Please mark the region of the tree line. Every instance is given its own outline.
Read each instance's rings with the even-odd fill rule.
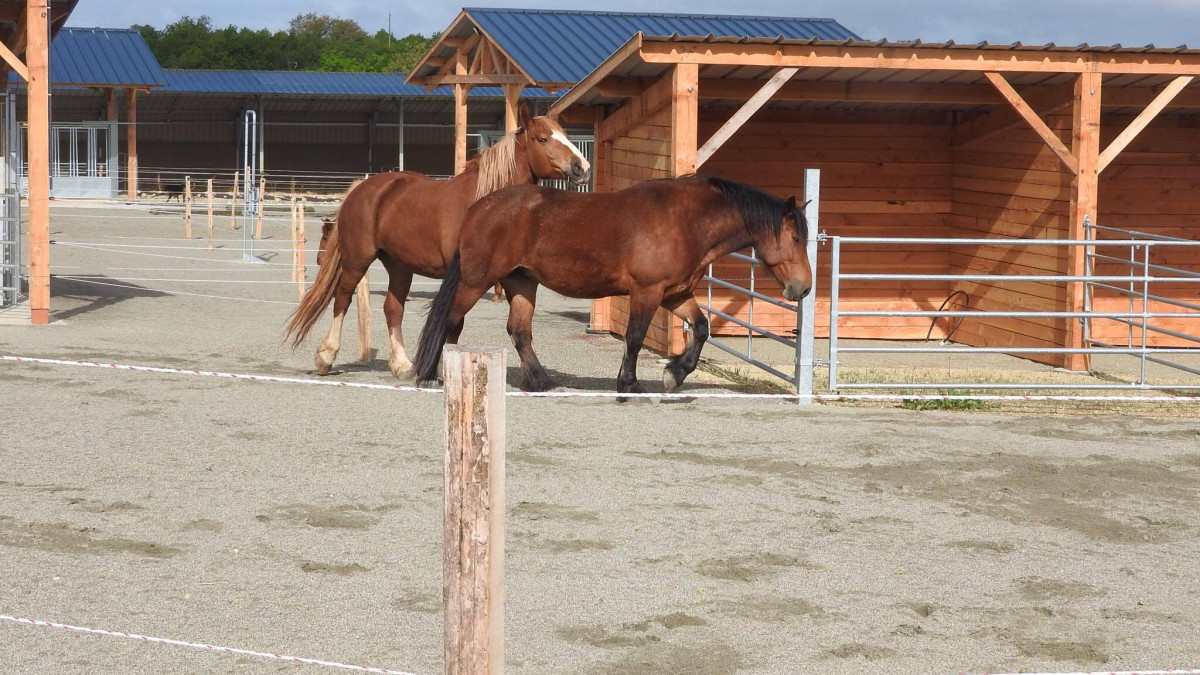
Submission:
[[[135,25],[163,68],[244,70],[301,70],[335,72],[409,72],[432,45],[438,34],[426,36],[414,33],[397,39],[384,29],[370,35],[356,21],[311,13],[301,13],[291,20],[286,30],[254,29],[232,25],[215,29],[210,18],[186,16],[160,29],[147,25]]]

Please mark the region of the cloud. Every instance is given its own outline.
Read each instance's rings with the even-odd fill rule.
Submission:
[[[693,0],[686,4],[688,12],[699,13],[788,16],[798,13],[834,18],[866,39],[915,39],[938,41],[1010,43],[1107,44],[1176,46],[1191,41],[1200,42],[1195,29],[1200,23],[1200,3],[1196,0],[1158,0],[1154,3],[1125,0],[963,0],[956,3],[943,0],[808,0],[800,5],[793,0],[743,0],[734,6],[726,0]],[[90,0],[77,7],[70,24],[122,27],[140,22],[161,26],[185,15],[209,15],[217,26],[232,24],[280,29],[298,12],[313,11],[357,19],[369,32],[386,28],[390,8],[394,34],[401,35],[413,32],[428,33],[445,28],[458,12],[458,5],[409,0],[383,4],[375,0],[306,0],[247,3],[243,0]],[[679,4],[663,0],[609,0],[605,2],[569,0],[472,0],[471,6],[489,6],[626,11],[678,11]]]

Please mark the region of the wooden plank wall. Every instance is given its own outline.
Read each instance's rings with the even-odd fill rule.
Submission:
[[[597,144],[596,191],[617,191],[644,181],[671,177],[671,129],[672,109],[668,105],[617,137]],[[683,337],[681,324],[672,314],[660,308],[648,330],[644,344],[648,348],[661,353],[678,353],[682,351]],[[629,304],[626,296],[598,300],[593,303],[592,327],[596,330],[607,330],[623,336],[628,319]]]
[[[952,157],[949,120],[946,114],[774,110],[763,110],[743,126],[702,168],[703,172],[754,185],[779,196],[802,195],[802,170],[813,167],[822,170],[821,228],[832,235],[857,236],[948,237],[952,190]],[[936,310],[949,293],[948,282],[842,282],[840,294],[842,310]],[[860,245],[843,247],[842,270],[847,273],[945,273],[949,259],[946,249],[926,246],[893,247]],[[839,323],[839,335],[850,338],[924,339],[931,321],[919,318],[844,317]],[[830,275],[828,246],[818,255],[816,335],[828,335]],[[795,316],[765,303],[755,303],[755,324],[789,335],[795,328]],[[714,307],[747,320],[749,308],[745,298],[714,287]],[[748,286],[749,263],[728,259],[713,266],[715,276]],[[699,138],[706,139],[726,120],[730,110],[701,111]],[[755,288],[781,298],[780,285],[760,267]],[[714,334],[745,335],[745,329],[730,322],[715,320]],[[696,294],[701,303],[707,302],[707,286],[703,283]],[[946,326],[939,322],[932,336],[943,337]]]
[[[1157,119],[1100,175],[1098,224],[1154,234],[1200,240],[1200,116],[1163,115]],[[1200,249],[1152,249],[1151,262],[1200,273]],[[1125,346],[1130,340],[1130,327],[1113,321],[1095,321],[1092,333],[1098,340]],[[1200,284],[1152,284],[1149,293],[1200,304]],[[1095,306],[1098,311],[1129,312],[1129,299],[1111,292],[1097,291]],[[1196,318],[1156,319],[1151,324],[1200,337],[1200,319]],[[1102,124],[1102,148],[1131,122],[1132,117],[1106,117]],[[1147,343],[1155,346],[1198,347],[1196,343],[1148,330]],[[1114,263],[1101,263],[1095,268],[1099,275],[1127,275],[1129,266]],[[1179,312],[1187,310],[1151,301],[1150,311]],[[1106,249],[1097,253],[1128,258],[1128,248],[1122,250]],[[1135,346],[1142,343],[1141,329],[1132,328],[1132,340]],[[1142,311],[1141,301],[1134,301],[1134,312]],[[1122,236],[1105,232],[1101,237],[1118,238]]]
[[[954,150],[951,231],[956,238],[1062,238],[1067,236],[1072,173],[1029,126],[1021,125],[995,136]],[[1025,274],[1065,274],[1067,270],[1067,250],[1055,247],[954,246],[950,254],[950,274],[1010,275]],[[953,336],[953,341],[975,346],[1059,347],[1064,345],[1066,320],[1037,319],[967,318]],[[984,311],[1066,311],[1066,285],[1061,283],[953,282],[952,289],[968,293],[970,309]],[[1044,118],[1050,128],[1069,144],[1071,133],[1070,109]],[[1033,359],[1062,366],[1063,356],[1047,355]]]

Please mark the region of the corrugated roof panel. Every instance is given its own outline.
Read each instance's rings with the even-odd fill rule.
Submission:
[[[140,33],[128,29],[62,28],[52,42],[50,59],[51,81],[56,85],[128,85],[154,87],[165,85],[166,81],[162,70]]]
[[[466,13],[490,35],[538,82],[579,82],[639,31],[649,35],[686,35],[730,37],[754,37],[839,40],[859,39],[855,34],[831,19],[673,14],[474,8],[467,8]]]
[[[452,90],[444,87],[427,92],[422,86],[404,84],[405,75],[396,73],[350,73],[295,71],[244,71],[163,69],[166,85],[162,91],[178,93],[237,93],[255,95],[335,96],[346,97],[412,97],[453,98]],[[474,98],[503,98],[502,90],[497,87],[474,87],[469,94]],[[559,96],[538,88],[525,88],[521,97],[532,98],[555,99]]]

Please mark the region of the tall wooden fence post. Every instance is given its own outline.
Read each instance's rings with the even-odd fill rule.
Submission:
[[[504,483],[506,350],[502,349],[471,350],[454,344],[444,347],[446,426],[443,594],[445,609],[445,672],[449,675],[501,675],[504,661],[503,622]]]
[[[212,251],[213,247],[214,206],[213,179],[209,178],[207,181],[207,218],[208,240],[208,249]]]
[[[240,181],[240,171],[235,171],[231,193],[231,230],[238,230],[236,207],[239,181]]]
[[[298,278],[298,296],[302,301],[306,288],[306,221],[305,217],[306,207],[306,199],[302,197],[299,202],[297,217],[297,246],[298,258],[297,262]]]
[[[257,213],[256,218],[255,239],[261,240],[262,236],[263,208],[263,201],[265,193],[266,180],[265,177],[260,178],[258,196]]]
[[[184,201],[185,211],[184,215],[185,233],[185,239],[192,239],[192,199],[191,180],[190,176],[185,176],[184,195]]]

